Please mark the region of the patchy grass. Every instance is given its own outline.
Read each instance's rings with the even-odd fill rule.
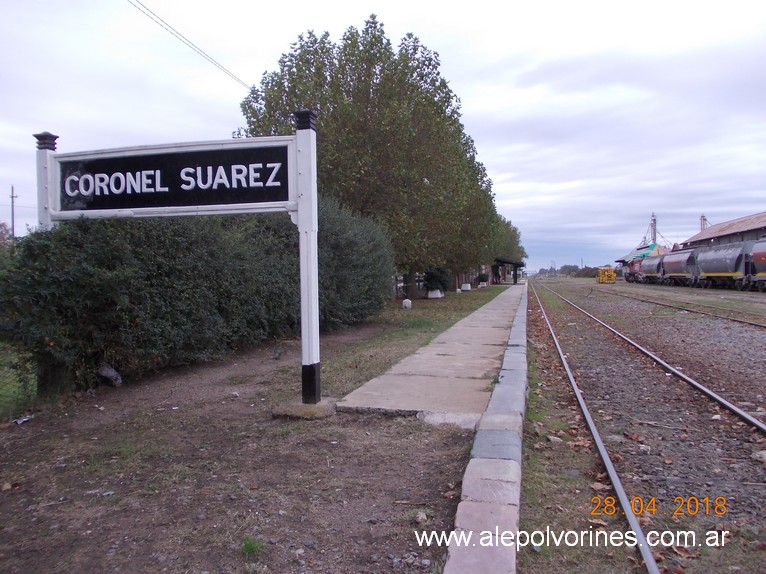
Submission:
[[[265,547],[264,543],[262,541],[249,537],[245,537],[242,544],[241,553],[245,559],[251,559],[260,557],[264,553]]]
[[[36,394],[36,385],[30,362],[24,356],[20,355],[10,346],[0,341],[0,421],[12,419],[22,413],[31,405]]]

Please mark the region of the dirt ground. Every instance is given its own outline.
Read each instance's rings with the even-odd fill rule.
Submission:
[[[299,397],[300,379],[282,389],[285,372],[300,364],[300,344],[297,340],[268,345],[220,363],[174,370],[143,382],[72,396],[21,425],[6,425],[0,431],[0,571],[10,573],[49,572],[292,573],[441,572],[447,549],[418,547],[413,530],[450,530],[459,498],[460,482],[471,449],[472,433],[452,427],[431,427],[415,419],[344,413],[318,421],[274,419],[270,412],[286,396]],[[378,328],[370,325],[322,337],[323,362],[341,350],[376,336]]]

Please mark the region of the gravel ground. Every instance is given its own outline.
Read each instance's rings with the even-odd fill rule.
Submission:
[[[766,438],[683,382],[678,381],[591,320],[540,289],[541,296],[573,370],[628,493],[645,531],[690,530],[697,534],[696,546],[684,544],[654,548],[657,561],[666,572],[766,572],[766,465],[753,457],[766,449]],[[550,282],[550,286],[665,359],[669,363],[766,420],[766,383],[763,376],[766,330],[704,316],[596,293],[590,286],[568,282]],[[593,497],[592,515],[614,511],[605,502],[613,493],[606,489]],[[722,547],[708,547],[703,544],[707,532],[726,544]],[[731,532],[724,540],[719,533]]]

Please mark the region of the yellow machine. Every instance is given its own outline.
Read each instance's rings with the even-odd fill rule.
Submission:
[[[614,269],[609,267],[599,267],[597,275],[597,283],[616,283],[616,273]]]

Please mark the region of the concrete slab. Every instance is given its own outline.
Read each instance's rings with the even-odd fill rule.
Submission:
[[[454,378],[391,373],[375,378],[337,402],[336,408],[340,411],[367,411],[374,412],[397,411],[397,414],[415,414],[420,411],[451,413],[483,413],[486,409],[491,395],[488,391],[488,382],[480,379]]]
[[[464,481],[462,487],[462,500],[511,505],[519,506],[520,492],[519,484],[499,481],[487,480]]]
[[[456,355],[467,354],[472,354],[477,350],[483,349],[483,352],[493,356],[502,357],[507,348],[503,342],[496,338],[493,339],[485,335],[477,334],[477,338],[462,340],[445,340],[433,341],[431,344],[416,351],[413,355],[425,354],[435,352],[452,354]]]
[[[511,431],[493,430],[479,430],[476,434],[471,454],[471,458],[497,459],[511,460],[521,463],[521,438],[519,434]]]
[[[467,353],[460,355],[440,355],[436,353],[413,354],[390,369],[389,373],[393,375],[424,375],[442,379],[456,377],[467,379],[474,378],[491,381],[498,373],[502,364],[502,357],[492,358],[471,356]]]
[[[490,503],[470,501],[464,501],[459,504],[454,525],[456,529],[478,533],[490,533],[508,531],[514,532],[518,529],[519,511],[518,506],[512,505],[502,505]],[[479,540],[472,541],[478,546]],[[481,570],[482,573],[488,570]]]
[[[482,416],[478,413],[452,413],[422,411],[417,413],[417,418],[433,425],[449,424],[468,430],[475,430],[479,421]]]
[[[526,401],[526,388],[519,385],[507,384],[502,381],[499,385],[495,385],[490,403],[487,408],[487,412],[494,413],[518,413],[522,415],[525,411]]]
[[[519,506],[520,494],[520,481],[521,475],[519,462],[497,459],[478,459],[474,458],[470,462],[464,476],[461,496],[462,500],[503,504],[509,504]],[[493,466],[486,466],[487,462],[500,463]],[[472,467],[472,463],[477,463]]]
[[[516,573],[516,558],[515,537],[518,531],[519,519],[518,497],[520,490],[520,468],[518,463],[501,460],[472,459],[467,469],[463,484],[463,498],[458,507],[455,522],[455,535],[461,535],[465,544],[450,543],[444,574],[463,574],[469,572],[478,572],[490,574]],[[481,497],[489,500],[471,500],[472,497]],[[507,500],[516,501],[509,504]]]
[[[461,342],[450,341],[448,342],[433,342],[429,345],[417,351],[414,355],[423,356],[457,356],[470,355],[476,357],[484,357],[488,358],[501,359],[506,351],[505,345],[499,344],[485,344],[473,342]]]
[[[523,418],[520,412],[502,413],[495,413],[485,412],[481,417],[476,426],[476,430],[503,430],[515,432],[521,434],[523,429]]]
[[[447,561],[443,570],[443,574],[466,574],[470,573],[493,574],[516,574],[516,550],[515,545],[505,546],[501,545],[481,547],[461,546],[454,544],[449,547]],[[475,539],[480,539],[479,535],[475,533]],[[478,541],[473,543],[479,545]]]
[[[521,478],[521,467],[519,463],[515,461],[495,459],[479,459],[475,458],[470,460],[465,472],[464,480],[484,480],[499,481],[511,483],[519,483]]]
[[[518,366],[515,368],[504,368],[510,363],[503,361],[503,367],[498,374],[498,383],[505,386],[512,385],[526,396],[527,389],[528,372],[525,364]]]

